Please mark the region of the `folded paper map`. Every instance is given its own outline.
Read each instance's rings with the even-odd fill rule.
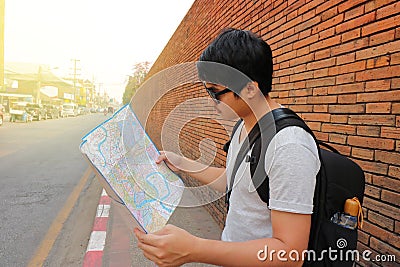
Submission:
[[[159,153],[137,118],[130,106],[126,105],[119,110],[108,120],[98,126],[82,138],[82,142],[80,146],[81,151],[87,158],[99,177],[108,194],[127,208],[139,226],[146,232],[155,232],[164,226],[180,201],[183,193],[184,187],[182,180],[163,163],[159,164],[154,163]]]

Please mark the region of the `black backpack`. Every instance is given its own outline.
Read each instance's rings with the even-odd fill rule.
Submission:
[[[312,135],[316,142],[318,147],[321,166],[317,176],[314,198],[314,203],[308,247],[303,266],[339,266],[343,267],[352,266],[357,257],[356,250],[358,236],[357,229],[349,229],[334,223],[330,220],[335,213],[343,211],[345,201],[356,196],[361,204],[363,200],[365,184],[364,173],[358,165],[332,147],[316,139],[312,131],[298,115],[289,109],[285,108],[277,108],[260,119],[247,136],[237,156],[232,173],[236,174],[238,167],[244,159],[249,162],[252,181],[262,201],[269,204],[269,179],[264,169],[265,154],[269,143],[276,133],[289,126],[297,126],[302,128]],[[229,199],[234,181],[234,175],[232,175],[229,188],[227,187],[226,201],[229,209]],[[242,121],[240,119],[233,128],[232,137]],[[224,145],[224,151],[227,153],[231,139]],[[246,155],[253,145],[251,157]],[[328,257],[328,251],[337,250],[331,253],[334,257]],[[321,149],[321,145],[329,149]],[[266,142],[261,142],[262,138]]]

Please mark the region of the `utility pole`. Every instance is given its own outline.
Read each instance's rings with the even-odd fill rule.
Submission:
[[[81,69],[78,69],[77,67],[77,63],[81,61],[78,59],[71,59],[72,62],[73,60],[73,83],[74,97],[74,101],[78,104],[80,103],[77,103],[79,95],[80,95],[77,91],[76,84],[77,80],[77,76],[80,75],[76,72]]]
[[[4,59],[4,27],[5,7],[5,0],[0,0],[0,92],[3,91],[5,91],[4,80],[4,64],[5,66]]]
[[[40,91],[41,87],[42,73],[42,66],[40,65],[38,66],[37,83],[37,88],[36,103],[39,104],[40,104],[41,100],[40,102]]]

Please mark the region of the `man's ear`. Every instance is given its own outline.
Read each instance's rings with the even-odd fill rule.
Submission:
[[[251,82],[249,83],[248,83],[245,89],[246,95],[249,99],[251,99],[255,97],[256,95],[260,94],[260,89],[258,87],[258,83],[256,82]]]

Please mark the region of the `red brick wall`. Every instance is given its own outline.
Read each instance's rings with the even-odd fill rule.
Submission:
[[[328,142],[361,165],[366,174],[366,185],[364,205],[365,225],[359,236],[359,249],[371,249],[376,253],[396,254],[399,261],[400,203],[400,29],[400,5],[398,1],[385,0],[365,1],[322,0],[228,1],[197,0],[193,5],[150,71],[150,75],[179,63],[197,60],[203,49],[224,27],[234,27],[251,30],[260,35],[271,45],[274,57],[274,75],[272,96],[280,103],[298,112],[315,132],[319,139]],[[205,95],[200,86],[188,85],[166,95],[154,108],[147,127],[151,136],[161,148],[159,129],[171,108],[186,99]],[[227,138],[226,133],[214,123],[205,121],[201,123],[192,121],[181,135],[181,146],[186,156],[196,157],[198,152],[197,142],[205,137],[212,137],[220,148]],[[208,207],[219,223],[223,226],[223,202],[219,201]],[[225,153],[219,149],[215,164],[224,166]]]

